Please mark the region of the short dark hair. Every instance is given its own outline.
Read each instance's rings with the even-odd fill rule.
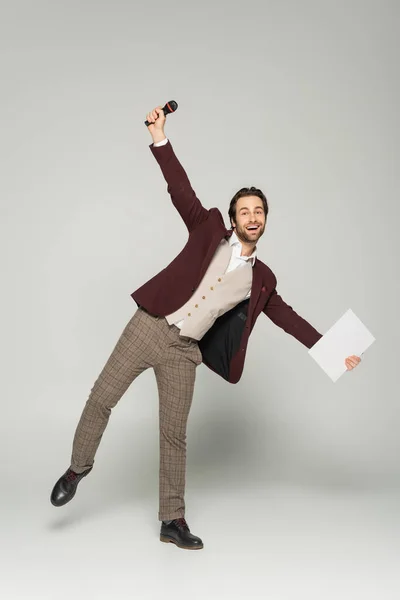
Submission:
[[[266,219],[269,209],[267,199],[264,193],[259,189],[253,186],[251,187],[246,187],[242,188],[235,194],[230,202],[229,211],[228,210],[229,220],[230,225],[232,220],[236,223],[236,206],[237,202],[241,197],[252,196],[257,196],[262,200],[265,217]]]

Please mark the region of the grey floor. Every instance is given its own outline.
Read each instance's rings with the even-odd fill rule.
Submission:
[[[224,481],[211,470],[208,474],[194,470],[187,493],[188,521],[193,532],[203,538],[204,550],[194,552],[185,551],[159,541],[159,525],[156,518],[157,504],[157,488],[156,473],[142,484],[129,480],[119,472],[101,464],[81,483],[79,492],[71,503],[57,510],[48,502],[49,475],[39,468],[25,480],[16,473],[9,473],[2,497],[3,509],[1,597],[8,600],[21,599],[61,600],[90,598],[121,600],[131,598],[150,600],[158,598],[233,599],[268,598],[272,600],[397,600],[400,596],[399,573],[399,495],[394,492],[351,488],[303,486],[281,481],[256,481],[250,486],[251,476],[241,488],[230,472]]]

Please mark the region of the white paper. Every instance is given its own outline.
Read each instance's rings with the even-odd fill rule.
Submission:
[[[347,372],[347,368],[345,364],[345,359],[352,355],[359,356],[376,340],[350,308],[323,336],[308,352],[312,357],[335,383],[343,373]]]

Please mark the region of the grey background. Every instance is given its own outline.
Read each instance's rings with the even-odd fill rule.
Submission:
[[[398,304],[399,79],[398,72],[399,3],[393,1],[167,2],[138,3],[125,1],[48,2],[15,1],[0,4],[1,73],[1,253],[2,305],[1,534],[4,550],[1,590],[7,598],[158,598],[291,598],[398,599],[399,509]],[[165,181],[147,146],[152,142],[143,122],[148,110],[173,98],[180,104],[177,113],[168,117],[165,131],[205,207],[218,206],[226,217],[230,197],[243,185],[259,185],[269,199],[271,215],[257,251],[278,277],[278,291],[293,308],[323,333],[350,307],[377,338],[359,367],[333,384],[308,355],[307,349],[261,314],[250,340],[244,374],[238,386],[229,385],[203,366],[199,368],[188,432],[187,517],[193,532],[205,539],[202,553],[189,553],[158,543],[158,408],[154,374],[148,371],[137,380],[114,411],[96,458],[96,467],[71,504],[59,510],[49,504],[52,485],[68,466],[73,432],[91,387],[135,307],[129,294],[165,266],[184,246],[187,231],[167,196]]]

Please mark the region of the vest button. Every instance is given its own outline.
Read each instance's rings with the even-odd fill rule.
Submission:
[[[198,304],[197,305],[196,303],[195,308],[198,308]]]
[[[189,318],[191,315],[191,313],[188,313]]]
[[[210,288],[210,290],[213,290],[214,289],[212,285]]]
[[[202,295],[202,299],[205,299],[207,297],[203,296]]]
[[[221,282],[221,278],[218,278],[218,281]]]

